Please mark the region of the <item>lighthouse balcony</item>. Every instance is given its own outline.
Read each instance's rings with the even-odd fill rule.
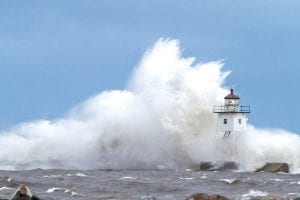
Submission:
[[[213,111],[215,113],[250,113],[250,106],[214,106]]]

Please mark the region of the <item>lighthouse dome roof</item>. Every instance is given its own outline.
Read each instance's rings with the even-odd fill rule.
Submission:
[[[230,91],[230,95],[229,93],[228,95],[223,98],[225,99],[241,99],[236,95],[234,93],[232,88]]]

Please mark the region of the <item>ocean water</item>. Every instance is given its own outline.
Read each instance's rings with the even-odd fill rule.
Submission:
[[[182,200],[194,193],[201,192],[224,195],[232,199],[250,199],[250,196],[267,196],[269,195],[290,198],[300,197],[300,174],[269,173],[261,172],[257,173],[249,172],[219,172],[197,171],[184,170],[180,171],[166,170],[145,171],[143,170],[66,170],[54,169],[48,170],[36,169],[25,171],[0,171],[0,198],[9,198],[14,192],[20,184],[26,184],[30,189],[33,194],[43,199],[67,200],[70,199],[97,199],[124,200],[145,199],[153,197],[159,200]]]

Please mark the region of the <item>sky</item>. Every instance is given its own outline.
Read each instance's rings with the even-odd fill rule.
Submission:
[[[243,1],[223,0],[191,0],[187,1],[161,0],[142,1],[138,0],[97,0],[75,1],[57,0],[29,1],[0,1],[0,130],[9,129],[19,123],[39,119],[54,119],[65,115],[73,106],[102,91],[116,89],[126,89],[130,77],[145,51],[151,47],[159,38],[170,38],[179,40],[183,49],[183,55],[187,57],[196,57],[196,61],[200,63],[217,60],[225,60],[224,69],[232,72],[225,82],[226,87],[233,87],[241,98],[242,104],[252,106],[249,121],[257,127],[266,128],[281,128],[300,134],[300,109],[299,80],[300,70],[300,1],[292,0],[278,1],[264,0]]]

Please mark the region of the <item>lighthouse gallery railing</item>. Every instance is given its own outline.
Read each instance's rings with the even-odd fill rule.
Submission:
[[[215,113],[250,113],[250,106],[214,106],[213,111]]]

